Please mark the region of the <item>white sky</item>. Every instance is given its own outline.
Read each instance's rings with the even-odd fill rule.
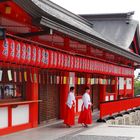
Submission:
[[[90,14],[107,13],[121,13],[126,12],[135,11],[135,13],[133,17],[133,19],[140,21],[140,1],[138,0],[51,0],[51,1],[76,14]],[[135,75],[137,75],[138,71],[135,71]]]
[[[140,20],[140,7],[139,0],[50,0],[53,2],[74,13],[77,14],[88,14],[105,13],[120,13],[124,12],[135,11],[134,19],[139,20]]]

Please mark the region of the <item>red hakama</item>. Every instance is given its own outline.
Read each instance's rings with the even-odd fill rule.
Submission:
[[[75,123],[75,115],[74,106],[73,104],[71,108],[68,107],[70,106],[66,106],[66,115],[64,121],[64,123],[70,126],[74,125]]]
[[[83,124],[81,123],[86,124],[92,124],[92,114],[90,105],[89,104],[88,109],[83,106],[85,105],[82,105],[82,107],[80,115],[78,120],[78,124],[79,123]]]

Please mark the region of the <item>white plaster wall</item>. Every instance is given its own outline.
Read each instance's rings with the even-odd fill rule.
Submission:
[[[0,110],[0,129],[8,127],[8,107],[1,107]]]
[[[23,124],[29,123],[29,105],[19,105],[18,107],[14,108],[12,108],[12,126]]]

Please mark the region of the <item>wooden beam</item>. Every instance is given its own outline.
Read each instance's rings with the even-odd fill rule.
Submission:
[[[2,2],[6,2],[11,0],[0,0],[0,4]]]
[[[31,37],[41,35],[45,35],[50,34],[50,29],[47,30],[35,32],[24,33],[16,34],[16,36],[23,37],[27,38],[25,37]]]

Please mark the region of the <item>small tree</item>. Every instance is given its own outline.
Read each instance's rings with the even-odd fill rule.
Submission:
[[[140,95],[140,81],[138,79],[140,78],[136,78],[134,81],[134,90],[135,96]]]

